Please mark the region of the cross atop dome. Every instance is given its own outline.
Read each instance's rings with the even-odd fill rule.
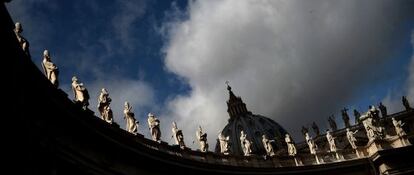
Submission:
[[[230,85],[229,86],[229,81],[226,81],[225,84],[227,85],[227,89],[229,92],[229,101],[233,101],[237,99],[237,98],[232,91],[232,89]]]

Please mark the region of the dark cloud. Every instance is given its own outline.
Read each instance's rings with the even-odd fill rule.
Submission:
[[[316,121],[323,128],[327,126],[326,118],[331,114],[338,114],[340,109],[346,106],[351,106],[350,102],[357,93],[363,89],[379,85],[382,79],[381,70],[387,69],[387,64],[393,61],[391,54],[402,37],[402,25],[408,20],[413,20],[413,10],[406,7],[412,6],[413,1],[360,1],[354,0],[332,1],[327,0],[311,1],[194,1],[188,9],[188,19],[179,21],[170,26],[165,62],[168,69],[187,80],[193,91],[187,96],[179,96],[170,103],[171,114],[191,135],[199,123],[204,124],[208,132],[213,134],[209,139],[215,139],[217,133],[227,122],[226,106],[225,102],[228,97],[224,84],[226,80],[230,81],[236,94],[242,96],[251,111],[269,116],[278,122],[298,138],[301,125],[310,125],[312,121]],[[337,116],[337,122],[341,117]]]

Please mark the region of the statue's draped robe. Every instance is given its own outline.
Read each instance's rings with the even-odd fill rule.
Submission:
[[[135,113],[131,112],[131,107],[130,109],[129,107],[124,109],[124,114],[126,121],[126,128],[128,132],[136,134],[138,129],[136,122],[135,117],[134,119],[134,114]]]
[[[58,69],[56,65],[52,62],[47,60],[48,59],[43,59],[42,65],[44,69],[47,79],[49,79],[53,85],[57,86],[58,84],[58,78],[57,80],[58,73]]]
[[[155,141],[159,141],[161,136],[161,134],[159,126],[159,120],[154,117],[149,117],[148,120],[148,125],[149,125],[152,138]]]

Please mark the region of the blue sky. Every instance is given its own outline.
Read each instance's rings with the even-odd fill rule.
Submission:
[[[72,2],[64,1],[60,2],[54,1],[30,1],[25,4],[24,11],[18,8],[17,3],[26,3],[18,1],[10,3],[12,16],[26,15],[30,24],[39,27],[32,32],[26,32],[26,37],[30,38],[34,37],[39,40],[31,41],[32,45],[33,59],[39,66],[41,59],[41,54],[44,48],[50,49],[54,60],[61,68],[61,80],[63,84],[70,84],[70,78],[62,78],[69,77],[75,74],[81,74],[81,78],[85,82],[91,81],[101,76],[102,72],[106,72],[110,70],[112,74],[133,79],[138,79],[150,83],[157,91],[156,102],[163,102],[169,94],[184,93],[189,90],[186,85],[176,80],[175,76],[164,70],[162,58],[164,54],[160,52],[163,45],[163,38],[159,30],[166,15],[173,5],[178,8],[185,8],[187,1],[178,1],[173,3],[166,1],[130,1],[123,3],[116,1],[76,1]],[[85,63],[84,67],[79,67],[79,62]],[[13,6],[17,9],[20,13],[15,12]],[[26,31],[31,31],[27,26]]]
[[[90,109],[96,110],[96,98],[100,88],[106,87],[114,100],[112,104],[117,122],[124,126],[121,110],[124,100],[130,101],[141,123],[140,132],[147,136],[146,113],[153,112],[162,119],[165,140],[169,141],[170,123],[175,120],[187,135],[193,135],[197,126],[202,125],[210,133],[209,140],[215,140],[216,133],[227,123],[226,105],[227,93],[224,83],[228,79],[236,94],[242,96],[251,112],[268,116],[280,123],[290,132],[297,136],[302,125],[310,125],[314,120],[323,128],[327,127],[326,117],[331,114],[337,114],[336,121],[340,122],[339,112],[342,107],[355,108],[364,112],[369,104],[378,104],[381,100],[394,112],[401,110],[400,97],[406,94],[413,103],[414,86],[412,33],[414,29],[414,2],[401,0],[393,1],[327,1],[323,0],[307,1],[184,1],[151,1],[147,0],[119,1],[94,0],[86,1],[14,0],[7,5],[13,19],[22,23],[24,30],[23,34],[30,42],[32,59],[39,67],[43,50],[47,48],[60,70],[60,87],[72,97],[70,90],[70,78],[76,74],[89,90],[92,96]],[[192,136],[188,136],[187,143],[191,142]]]

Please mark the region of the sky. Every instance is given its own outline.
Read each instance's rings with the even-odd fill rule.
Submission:
[[[91,0],[87,1],[13,0],[7,7],[14,21],[23,23],[23,36],[29,40],[32,59],[40,69],[43,49],[48,49],[54,62],[59,68],[60,88],[73,97],[70,87],[72,76],[76,75],[85,85],[91,95],[89,108],[97,114],[96,107],[100,89],[104,87],[109,91],[116,122],[125,128],[122,113],[124,101],[129,101],[140,124],[139,132],[149,138],[147,115],[151,111],[161,120],[162,140],[171,143],[171,122],[175,120],[184,133],[185,141],[189,147],[194,148],[195,131],[200,124],[207,133],[210,145],[215,145],[217,133],[227,124],[228,117],[226,102],[228,98],[225,81],[229,81],[234,93],[242,98],[251,112],[271,118],[280,124],[299,141],[303,140],[300,133],[301,126],[309,127],[314,120],[323,131],[328,128],[327,116],[334,114],[339,127],[344,127],[339,111],[344,107],[365,112],[369,105],[377,105],[382,101],[391,113],[403,110],[400,97],[405,94],[414,106],[414,1],[406,0],[273,0],[248,0],[244,1],[230,0],[189,1],[133,0]]]

